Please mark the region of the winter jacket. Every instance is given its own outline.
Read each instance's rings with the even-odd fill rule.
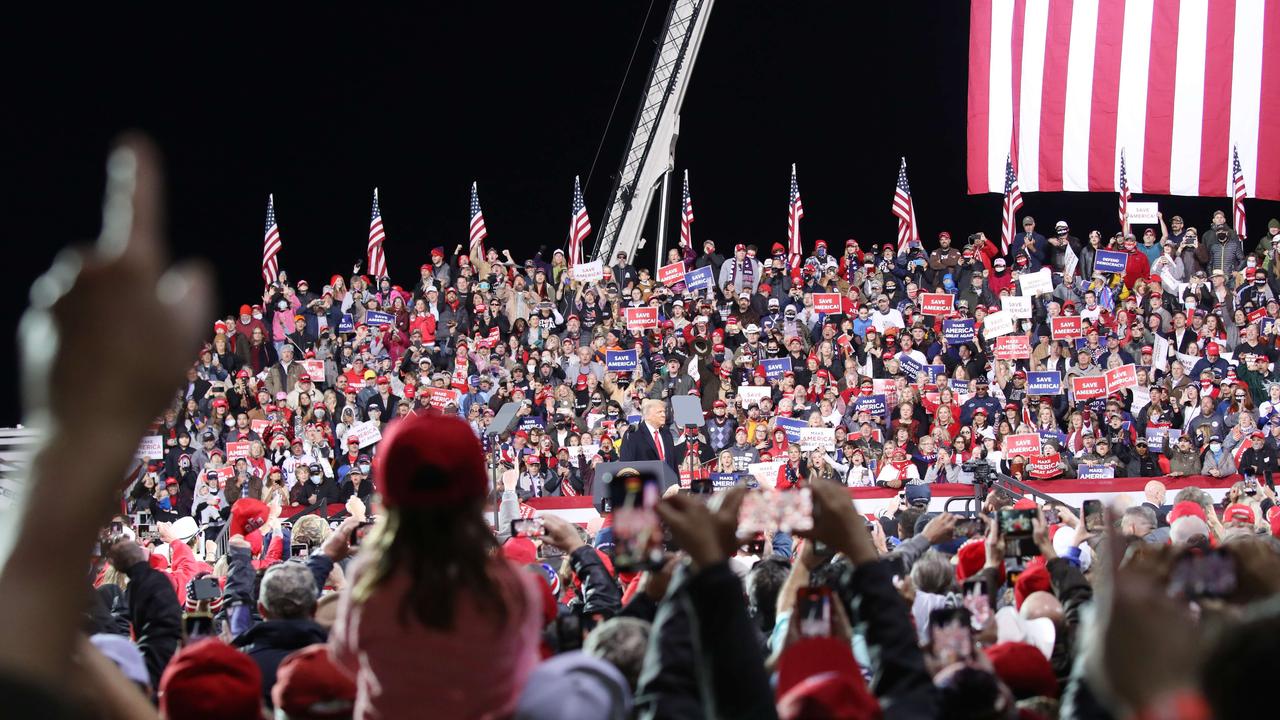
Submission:
[[[176,651],[182,634],[182,611],[169,580],[164,573],[150,567],[149,561],[140,561],[125,570],[129,580],[127,592],[128,596],[129,619],[132,625],[135,641],[145,660],[152,687],[159,687],[160,676]]]
[[[277,668],[286,656],[295,651],[313,644],[327,642],[328,632],[311,619],[287,619],[283,620],[268,620],[253,626],[235,638],[230,644],[246,653],[258,666],[261,672],[263,698],[267,706],[271,707],[271,690],[276,680]]]
[[[573,551],[569,558],[571,568],[581,583],[581,589],[574,601],[571,608],[579,611],[581,615],[588,616],[599,615],[601,621],[616,615],[621,607],[621,591],[617,582],[605,566],[598,551],[594,547],[587,545]]]

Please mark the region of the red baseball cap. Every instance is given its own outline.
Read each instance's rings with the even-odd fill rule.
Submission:
[[[1223,519],[1224,522],[1238,522],[1247,523],[1253,525],[1256,521],[1256,517],[1254,511],[1250,506],[1239,503],[1233,503],[1224,508]]]
[[[421,414],[407,416],[393,424],[381,442],[379,451],[375,458],[375,481],[386,505],[392,507],[426,508],[456,505],[468,500],[485,497],[488,487],[482,450],[479,441],[468,423],[455,416]]]
[[[259,718],[262,712],[261,687],[261,673],[256,663],[247,655],[221,641],[211,638],[198,641],[186,647],[173,656],[160,678],[159,691],[159,708],[162,716],[187,720],[228,720],[234,718]]]
[[[318,642],[290,654],[278,665],[276,682],[271,692],[273,705],[293,720],[351,717],[357,693],[356,686],[351,676],[334,664],[330,658],[327,645]]]

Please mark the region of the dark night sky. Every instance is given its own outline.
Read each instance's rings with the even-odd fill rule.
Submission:
[[[171,240],[175,254],[207,256],[217,267],[221,313],[260,293],[259,264],[266,195],[274,191],[283,240],[282,268],[317,282],[364,256],[371,188],[380,186],[392,280],[409,281],[433,246],[466,242],[468,184],[479,181],[490,242],[524,258],[541,244],[560,245],[565,236],[573,174],[586,180],[637,35],[644,35],[585,196],[591,217],[599,225],[668,6],[655,0],[646,26],[647,0],[551,3],[441,3],[411,10],[358,4],[290,11],[221,10],[205,18],[166,9],[76,10],[75,24],[56,16],[7,18],[0,54],[10,71],[2,198],[12,278],[3,287],[0,425],[17,421],[14,330],[31,281],[61,247],[97,233],[103,157],[113,136],[131,127],[154,135],[165,153],[169,180]],[[796,162],[806,209],[803,237],[884,243],[897,231],[889,209],[899,155],[906,155],[922,233],[929,240],[940,230],[998,233],[1000,197],[964,194],[967,3],[852,3],[833,0],[719,0],[713,12],[684,107],[676,167],[689,169],[696,211],[695,238],[768,245],[784,239],[789,165]],[[1114,194],[1030,194],[1025,208],[1046,223],[1065,216],[1077,230],[1115,225]],[[1197,225],[1227,201],[1181,199],[1173,206]],[[1250,212],[1253,227],[1277,212],[1275,203],[1257,203]]]

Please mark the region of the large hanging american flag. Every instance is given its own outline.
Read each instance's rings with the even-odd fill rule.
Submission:
[[[1220,196],[1232,195],[1232,143],[1238,145],[1245,183],[1254,198],[1280,199],[1280,98],[1274,79],[1280,75],[1280,0],[971,0],[968,100],[968,192],[1000,192],[1004,173],[999,152],[1017,137],[1016,167],[1024,191],[1114,191],[1120,148],[1127,149],[1128,180],[1133,193]]]
[[[683,181],[681,222],[680,235],[680,243],[682,247],[691,247],[691,225],[694,220],[694,215],[689,186],[688,171],[685,169]]]
[[[569,252],[568,262],[571,267],[583,263],[582,243],[590,233],[592,229],[580,188],[579,177],[575,175],[573,199],[571,213],[571,224],[569,240]]]
[[[282,248],[282,244],[274,210],[273,194],[269,196],[264,237],[262,274],[265,284],[269,285],[277,282],[279,273],[277,256]]]
[[[1233,220],[1235,229],[1242,242],[1246,237],[1246,218],[1243,200],[1247,197],[1247,190],[1237,148],[1233,147],[1233,155],[1232,159],[1233,173]]]
[[[1011,154],[1007,156],[1004,188],[1004,196],[1001,233],[1001,255],[1008,255],[1016,226],[1016,213],[1022,207],[1023,202],[1018,183],[1018,179]]]
[[[911,193],[906,171],[905,157],[902,157],[896,185],[892,208],[893,214],[898,217],[898,235],[897,250],[899,254],[905,253],[910,244],[919,242],[919,236]]]
[[[374,190],[369,235],[367,248],[368,262],[368,270],[376,280],[387,275],[385,253],[383,247],[385,235],[379,204],[378,193],[376,187]]]
[[[1128,233],[1128,222],[1127,218],[1128,210],[1128,206],[1131,196],[1126,165],[1125,151],[1122,149],[1120,155],[1119,175],[1118,182],[1119,202],[1118,213],[1120,226],[1124,232]]]
[[[485,255],[483,241],[487,236],[487,230],[478,197],[477,183],[473,182],[471,190],[470,205],[470,248],[472,252],[477,252],[481,258]]]
[[[802,249],[800,235],[800,221],[804,215],[804,210],[798,186],[795,164],[793,162],[791,175],[788,226],[789,240],[788,244],[789,262],[789,269],[793,271],[799,268],[802,260]]]

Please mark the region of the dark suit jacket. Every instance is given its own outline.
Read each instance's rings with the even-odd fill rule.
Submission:
[[[627,433],[621,445],[619,458],[621,462],[644,461],[659,461],[659,457],[653,437],[649,432],[649,426],[642,421],[638,426]],[[677,469],[678,457],[678,451],[670,434],[665,427],[660,430],[663,446],[663,458],[673,471]]]
[[[1148,502],[1143,502],[1142,505],[1152,509],[1156,514],[1158,522],[1158,527],[1168,527],[1167,516],[1168,512],[1171,510],[1171,506],[1167,505],[1160,507]]]

